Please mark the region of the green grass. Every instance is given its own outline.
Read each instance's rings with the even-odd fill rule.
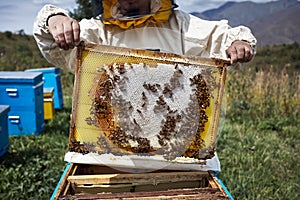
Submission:
[[[0,158],[0,199],[10,199],[14,200],[19,199],[49,199],[63,171],[65,164],[64,159],[64,155],[67,151],[69,127],[69,121],[71,110],[71,98],[67,98],[65,101],[65,108],[56,112],[54,119],[45,124],[47,129],[37,136],[30,136],[10,137],[10,146],[8,151],[4,156]]]
[[[300,199],[300,166],[299,162],[300,158],[300,137],[299,133],[300,115],[300,98],[299,94],[300,90],[299,71],[295,70],[288,72],[290,68],[297,67],[297,63],[294,65],[283,65],[281,71],[279,66],[262,69],[257,69],[255,64],[251,63],[242,69],[229,72],[226,88],[227,95],[226,100],[227,114],[225,120],[225,124],[220,131],[217,148],[222,166],[222,170],[221,177],[228,188],[236,199],[279,199]],[[278,65],[275,61],[274,65]]]
[[[219,136],[217,149],[222,167],[221,178],[232,194],[237,199],[299,199],[300,180],[299,176],[300,172],[299,158],[300,140],[299,129],[296,124],[292,125],[282,125],[281,130],[263,129],[259,129],[256,124],[251,122],[237,123],[233,123],[227,120]],[[296,121],[299,125],[300,120]]]

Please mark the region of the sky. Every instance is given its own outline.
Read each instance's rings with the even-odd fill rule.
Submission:
[[[33,23],[38,12],[45,4],[52,4],[69,11],[73,11],[77,7],[76,0],[0,0],[0,14],[1,18],[0,23],[0,32],[10,31],[14,33],[19,31],[23,29],[26,34],[32,35],[32,29]],[[201,12],[210,9],[217,8],[223,4],[228,1],[214,0],[175,0],[181,10],[188,12]],[[272,1],[270,0],[251,0],[254,2],[262,3]],[[236,0],[238,2],[245,1],[247,0]]]

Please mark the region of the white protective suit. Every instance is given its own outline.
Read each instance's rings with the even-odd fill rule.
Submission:
[[[80,39],[92,43],[140,49],[158,49],[162,52],[167,52],[184,55],[220,58],[227,59],[226,50],[235,40],[241,40],[248,41],[255,51],[256,40],[247,27],[242,26],[231,28],[228,24],[227,20],[215,21],[211,21],[203,20],[179,10],[174,10],[170,16],[169,21],[157,24],[150,24],[133,28],[123,29],[115,25],[104,25],[100,19],[83,19],[80,23]],[[39,48],[47,60],[51,63],[62,68],[67,68],[73,71],[75,67],[75,62],[76,48],[66,51],[59,48],[52,37],[46,24],[47,18],[51,15],[61,13],[68,15],[66,11],[51,5],[45,5],[38,14],[34,26],[33,32]],[[207,161],[207,165],[203,167],[203,170],[209,170],[220,171],[220,164],[216,155],[215,157]]]

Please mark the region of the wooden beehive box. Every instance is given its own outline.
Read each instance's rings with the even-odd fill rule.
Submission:
[[[62,109],[64,105],[63,96],[63,92],[62,88],[61,77],[60,68],[56,67],[49,67],[45,68],[41,68],[29,69],[25,71],[32,72],[40,72],[43,74],[44,88],[54,88],[53,96],[54,100],[54,109]]]
[[[220,183],[208,170],[206,166],[206,159],[214,157],[216,138],[227,65],[227,61],[182,56],[174,54],[82,43],[78,48],[73,99],[69,146],[69,151],[65,156],[66,161],[73,164],[67,167],[53,197],[63,199],[71,196],[78,199],[83,196],[91,198],[125,198],[138,199],[163,196],[173,197],[177,195],[199,198],[203,190],[219,197],[229,198]]]
[[[44,87],[43,89],[44,105],[44,120],[50,120],[54,118],[55,109],[54,108],[54,89],[53,87],[47,88]]]
[[[0,104],[8,105],[10,106],[10,110],[8,114],[8,127],[10,136],[31,135],[33,134],[36,135],[40,134],[45,128],[44,114],[43,99],[43,79],[42,73],[38,72],[31,72],[9,71],[0,71]]]
[[[67,199],[117,199],[140,200],[145,199],[149,200],[168,199],[216,199],[220,200],[225,199],[233,199],[230,193],[222,182],[213,172],[201,171],[177,171],[163,170],[153,171],[149,173],[128,173],[103,165],[96,165],[74,164],[69,163],[66,167],[64,172],[50,200],[58,199],[62,200]]]
[[[7,117],[8,119],[8,113],[10,109],[10,106],[8,105],[0,105],[0,157],[4,155],[7,151],[10,144],[9,139],[8,126],[8,122]]]

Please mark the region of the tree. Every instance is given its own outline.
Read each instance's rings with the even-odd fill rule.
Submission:
[[[22,30],[17,31],[18,35],[24,35],[22,36],[26,35],[24,29],[20,29]]]
[[[11,34],[13,33],[9,31],[5,31],[5,34],[6,38],[11,39],[12,39],[13,34]]]
[[[102,8],[102,0],[76,0],[77,5],[78,3],[78,8],[76,9],[74,9],[74,11],[69,13],[71,17],[78,20],[79,21],[84,18],[90,18],[95,17],[102,13],[103,9]]]

